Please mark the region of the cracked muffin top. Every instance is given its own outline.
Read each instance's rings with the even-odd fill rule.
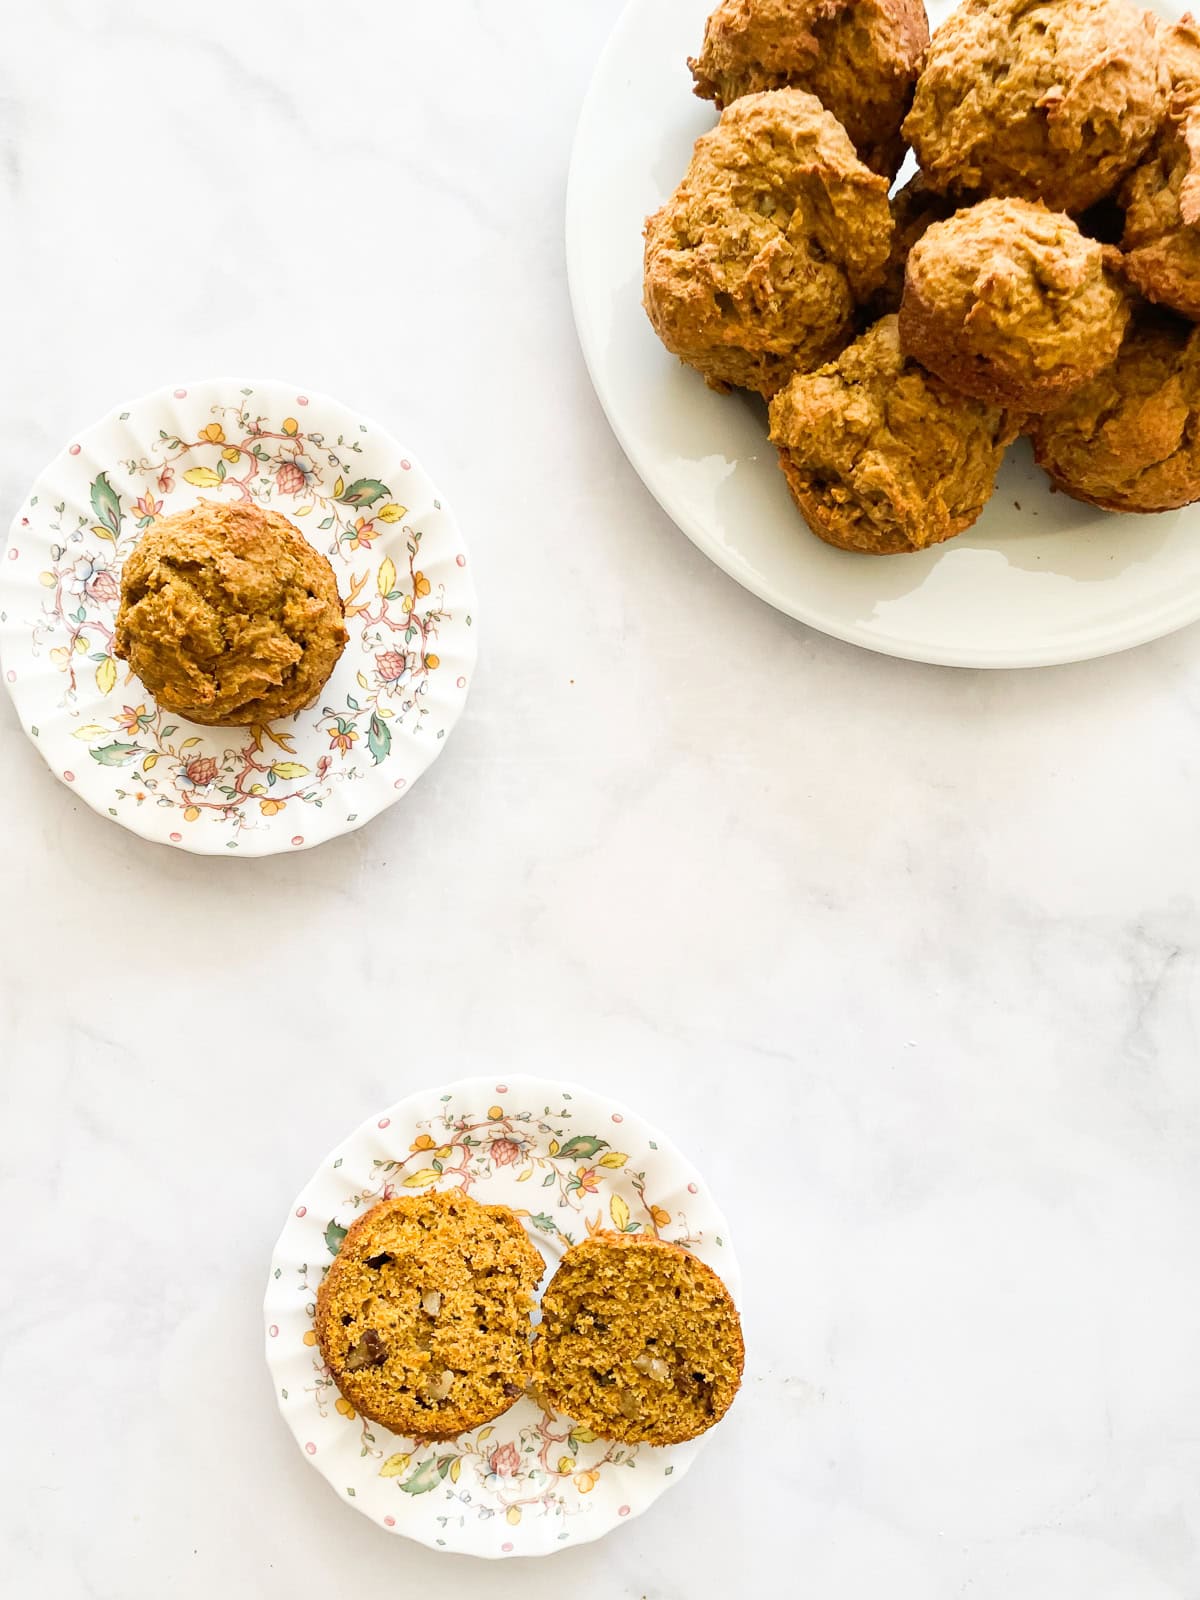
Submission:
[[[1179,23],[1161,30],[1162,53],[1170,74],[1171,92],[1168,112],[1144,161],[1127,177],[1119,194],[1125,213],[1122,270],[1126,279],[1141,295],[1195,319],[1200,317],[1200,31],[1191,16],[1185,16]]]
[[[796,378],[770,403],[771,435],[794,498],[814,534],[842,548],[876,555],[915,551],[955,536],[976,520],[991,494],[1004,450],[1017,431],[1001,407],[962,397],[901,352],[895,315],[880,320],[830,365]]]
[[[316,697],[331,674],[347,641],[342,604],[330,563],[281,515],[248,503],[203,502],[155,523],[144,535],[123,566],[114,648],[164,708],[200,724],[261,726],[302,709]]]
[[[1041,199],[1054,210],[1081,211],[1111,192],[1146,150],[1165,110],[1168,78],[1156,36],[1157,20],[1123,0],[966,0],[934,34],[903,130],[931,184],[944,190]]]
[[[347,1402],[361,1415],[402,1434],[429,1439],[451,1439],[500,1415],[521,1396],[532,1373],[530,1307],[544,1269],[541,1257],[509,1207],[483,1205],[457,1189],[384,1199],[357,1220],[346,1234],[318,1292],[315,1325],[318,1344],[330,1374]]]
[[[599,1232],[568,1250],[545,1291],[535,1350],[536,1389],[546,1404],[605,1439],[662,1446],[695,1438],[719,1421],[732,1403],[742,1380],[744,1350],[739,1317],[727,1289],[715,1272],[683,1247],[646,1236]]]
[[[863,166],[842,126],[811,94],[788,89],[742,97],[724,112],[718,126],[698,140],[686,176],[670,199],[646,224],[644,299],[647,314],[666,348],[700,371],[714,388],[741,387],[769,395],[796,370],[811,369],[838,351],[851,334],[855,303],[865,299],[881,284],[892,232],[886,181]]]
[[[1110,510],[1148,513],[1176,508],[1200,500],[1200,329],[1147,306],[1134,319],[1115,362],[1069,398],[1065,405],[1039,418],[1033,435],[1035,456],[1056,487],[1075,498]]]
[[[929,33],[923,0],[723,0],[709,16],[700,55],[689,60],[697,95],[725,107],[746,94],[788,87],[811,92],[843,124],[862,160],[874,171],[893,178],[905,153],[899,128],[909,107]]]
[[[1084,236],[1070,217],[1020,199],[986,200],[928,228],[909,254],[899,320],[900,339],[904,350],[963,393],[1031,412],[1046,411],[1115,358],[1130,314],[1126,296],[1106,271],[1106,247]]]

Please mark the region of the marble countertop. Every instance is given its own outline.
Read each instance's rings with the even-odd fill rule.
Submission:
[[[1032,674],[960,674],[870,656],[806,631],[739,591],[668,525],[610,437],[576,350],[563,273],[562,196],[576,108],[620,0],[343,4],[47,0],[12,12],[0,72],[6,372],[0,498],[10,509],[61,442],[126,396],[212,373],[272,374],[343,397],[408,440],[456,503],[483,600],[481,666],[468,712],[441,760],[404,803],[364,830],[301,857],[225,863],[166,853],[95,816],[49,777],[6,703],[0,710],[0,872],[8,921],[0,971],[7,1291],[0,1299],[0,1563],[15,1593],[117,1600],[432,1592],[682,1600],[736,1593],[860,1600],[1192,1600],[1200,1591],[1200,1078],[1198,1067],[1200,629],[1111,660]],[[430,1081],[505,1068],[577,1079],[628,1101],[668,1129],[708,1174],[737,1232],[751,1361],[742,1398],[689,1477],[637,1523],[543,1563],[473,1564],[393,1540],[347,1509],[300,1457],[275,1410],[262,1360],[259,1309],[269,1254],[289,1201],[329,1145],[373,1110]]]

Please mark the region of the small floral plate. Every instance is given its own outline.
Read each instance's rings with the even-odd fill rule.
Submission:
[[[650,1235],[684,1245],[715,1269],[738,1301],[741,1283],[725,1223],[698,1174],[660,1133],[625,1109],[584,1089],[525,1077],[500,1082],[480,1077],[412,1096],[364,1124],[327,1157],[298,1198],[274,1252],[264,1307],[266,1356],[282,1412],[301,1448],[339,1493],[377,1524],[439,1550],[489,1557],[541,1555],[598,1538],[648,1506],[687,1471],[703,1441],[662,1448],[611,1444],[525,1397],[495,1422],[450,1442],[430,1443],[399,1437],[358,1417],[328,1375],[315,1342],[315,1293],[351,1222],[382,1197],[457,1186],[482,1202],[510,1205],[552,1267],[571,1244],[601,1229]]]
[[[79,435],[42,474],[15,518],[0,575],[0,639],[4,676],[23,723],[56,775],[98,811],[151,840],[206,854],[262,855],[312,846],[366,822],[406,792],[438,753],[463,708],[475,661],[475,597],[460,532],[427,476],[385,431],[335,401],[274,382],[215,381],[155,393],[120,410]],[[331,559],[345,605],[350,642],[316,704],[292,717],[256,729],[206,728],[165,712],[112,651],[121,565],[146,529],[201,499],[253,501],[281,512]]]

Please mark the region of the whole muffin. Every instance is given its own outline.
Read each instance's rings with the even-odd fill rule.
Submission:
[[[1056,487],[1074,498],[1111,510],[1148,513],[1176,508],[1200,500],[1200,328],[1147,307],[1133,319],[1116,362],[1071,396],[1064,406],[1038,418],[1033,436],[1035,456]]]
[[[627,1443],[672,1444],[695,1438],[720,1420],[737,1394],[745,1360],[739,1316],[719,1276],[682,1247],[638,1235],[601,1233],[569,1249],[544,1292],[535,1353],[537,1390],[547,1405],[603,1438]]]
[[[844,130],[811,94],[787,89],[742,97],[725,111],[718,126],[697,141],[689,171],[668,203],[646,223],[644,306],[666,348],[700,371],[713,388],[741,387],[769,395],[796,370],[812,368],[837,351],[850,334],[856,301],[867,297],[881,283],[892,229],[886,181],[860,163]]]
[[[919,550],[955,536],[976,520],[991,494],[1005,448],[1017,430],[1002,408],[960,396],[901,352],[895,316],[887,316],[846,349],[835,362],[811,374],[797,375],[770,405],[771,436],[794,499],[814,534],[843,549],[873,554],[891,554]]]
[[[318,696],[347,643],[342,604],[330,563],[281,515],[250,504],[203,502],[157,522],[144,535],[124,564],[114,647],[162,707],[195,722],[212,725],[262,725],[300,710]]]
[[[1179,24],[1162,30],[1162,50],[1171,76],[1171,96],[1168,113],[1145,159],[1125,181],[1119,194],[1125,217],[1121,239],[1123,275],[1138,292],[1193,319],[1200,319],[1200,32],[1191,16],[1185,16]]]
[[[708,19],[701,53],[689,61],[697,95],[725,107],[746,94],[789,87],[811,92],[843,124],[862,160],[875,171],[893,178],[905,154],[899,128],[909,107],[929,33],[923,0],[722,0]]]
[[[863,309],[861,325],[866,328],[883,316],[898,312],[901,303],[907,259],[913,247],[931,225],[952,215],[957,208],[956,201],[934,190],[919,171],[901,188],[892,194],[889,201],[893,220],[893,233],[883,284]]]
[[[350,1228],[317,1294],[315,1329],[322,1357],[339,1390],[360,1415],[403,1435],[446,1440],[488,1422],[511,1407],[532,1377],[530,1307],[544,1269],[541,1257],[509,1208],[483,1205],[457,1190],[399,1197],[379,1202]]]
[[[944,190],[1041,199],[1054,210],[1081,211],[1111,192],[1147,149],[1165,108],[1168,79],[1155,38],[1156,20],[1122,0],[966,0],[934,34],[903,131],[933,186]]]
[[[1105,269],[1106,247],[1084,236],[1070,218],[1020,199],[986,200],[928,228],[909,254],[899,320],[899,337],[904,350],[962,393],[1036,413],[1058,403],[1115,358],[1130,314],[1126,296]]]

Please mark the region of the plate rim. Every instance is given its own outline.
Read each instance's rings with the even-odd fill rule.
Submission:
[[[500,1092],[501,1081],[507,1094],[547,1091],[600,1104],[609,1115],[642,1126],[648,1137],[665,1149],[689,1180],[704,1185],[715,1229],[720,1228],[725,1253],[721,1275],[735,1303],[744,1331],[746,1324],[742,1274],[727,1216],[700,1170],[679,1147],[672,1135],[620,1098],[569,1078],[556,1079],[521,1071],[510,1073],[498,1068],[491,1074],[479,1073],[438,1084],[424,1085],[367,1115],[324,1154],[294,1196],[271,1251],[261,1305],[265,1364],[282,1422],[307,1463],[316,1470],[340,1502],[346,1499],[324,1461],[306,1451],[303,1436],[281,1395],[272,1353],[278,1350],[270,1334],[277,1267],[297,1211],[307,1193],[342,1150],[377,1129],[382,1118],[394,1123],[410,1104],[446,1094],[482,1092],[486,1097]],[[590,1544],[643,1515],[684,1478],[716,1429],[712,1429],[681,1446],[662,1447],[680,1451],[669,1478],[665,1477],[651,1498],[625,1516],[610,1520],[570,1540],[528,1552],[495,1548],[474,1550],[452,1549],[399,1524],[382,1528],[384,1532],[406,1538],[439,1554],[486,1560],[535,1559]],[[378,1527],[370,1511],[355,1498],[351,1506]]]
[[[18,501],[5,536],[1,560],[19,534],[23,510],[39,483],[70,456],[71,448],[97,430],[121,420],[121,413],[174,399],[176,390],[193,390],[249,387],[294,392],[316,408],[327,404],[349,413],[379,436],[391,442],[431,486],[467,560],[462,580],[470,595],[471,627],[465,635],[468,663],[467,684],[447,722],[445,734],[419,769],[375,810],[350,821],[342,817],[334,828],[313,838],[306,832],[299,846],[280,836],[263,838],[260,848],[228,849],[224,840],[186,833],[178,843],[148,827],[140,809],[113,817],[103,802],[66,779],[33,732],[34,722],[24,714],[13,683],[7,681],[7,628],[0,626],[0,673],[22,730],[57,783],[106,822],[113,822],[147,842],[172,852],[214,859],[264,860],[277,856],[296,856],[361,830],[406,797],[443,752],[467,705],[478,664],[478,599],[469,552],[455,509],[425,468],[421,457],[401,444],[392,429],[321,388],[295,385],[280,377],[233,376],[226,372],[196,379],[163,382],[129,400],[117,402],[67,438],[34,475]],[[311,546],[306,531],[288,519]]]
[[[585,211],[581,172],[589,152],[588,133],[603,97],[602,88],[613,59],[652,0],[627,0],[598,57],[577,117],[567,176],[564,230],[568,290],[576,333],[590,381],[611,430],[642,484],[669,519],[709,560],[744,589],[784,615],[827,636],[886,657],[963,670],[1023,670],[1068,665],[1117,654],[1167,636],[1200,620],[1200,581],[1189,600],[1168,601],[1118,633],[1106,628],[1099,639],[1076,635],[1072,639],[1021,650],[950,648],[896,635],[882,635],[852,624],[839,624],[805,606],[803,599],[785,594],[720,541],[686,506],[674,503],[665,486],[660,486],[643,448],[621,422],[601,371],[582,287],[584,247],[580,219]]]

